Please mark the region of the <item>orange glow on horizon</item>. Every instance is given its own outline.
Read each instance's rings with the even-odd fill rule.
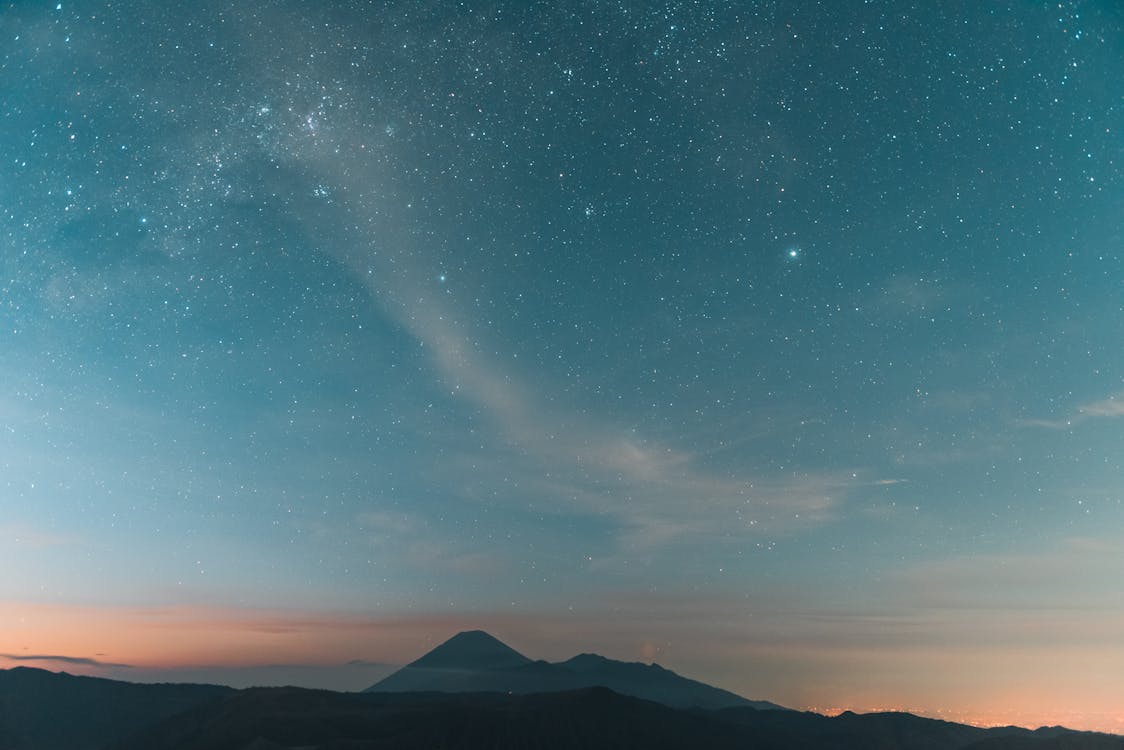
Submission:
[[[417,658],[461,629],[480,627],[496,634],[523,633],[512,645],[535,657],[568,658],[551,652],[577,644],[596,646],[606,626],[594,620],[559,624],[554,617],[487,614],[475,617],[449,614],[390,617],[350,613],[333,614],[195,606],[153,607],[70,606],[0,602],[0,621],[5,623],[0,667],[33,666],[56,671],[143,681],[144,672],[164,669],[235,668],[281,664],[342,665],[354,660],[400,665]],[[725,655],[725,679],[700,664],[664,662],[679,673],[746,695],[821,713],[897,711],[978,726],[1050,726],[1124,734],[1124,712],[1109,697],[1115,656],[1079,650],[1061,650],[1029,667],[1023,651],[980,653],[973,672],[963,672],[967,651],[954,658],[936,648],[879,653],[825,644],[802,657],[779,644],[770,661],[733,650]],[[619,649],[605,654],[614,658],[631,658]],[[710,643],[714,656],[722,656],[720,643]],[[746,663],[743,675],[729,665]],[[1046,681],[1043,666],[1055,669]],[[641,639],[641,647],[661,639]]]
[[[0,603],[0,617],[5,623],[6,645],[3,652],[18,657],[37,654],[95,659],[99,662],[127,665],[138,668],[178,668],[204,665],[247,666],[275,663],[281,658],[287,663],[341,663],[358,658],[375,658],[392,662],[412,658],[411,643],[419,639],[419,631],[434,630],[438,636],[448,632],[449,622],[365,617],[345,614],[324,616],[285,611],[228,609],[213,607],[83,607]]]
[[[931,708],[888,704],[877,706],[861,706],[849,705],[825,707],[817,706],[805,706],[800,709],[828,716],[837,716],[848,711],[858,714],[897,712],[984,728],[1015,726],[1034,729],[1046,726],[1062,726],[1072,729],[1119,734],[1124,734],[1124,712],[1091,712],[1055,710],[1035,711],[1020,707],[1013,707],[988,711]]]

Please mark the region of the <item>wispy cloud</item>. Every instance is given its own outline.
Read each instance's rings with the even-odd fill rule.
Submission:
[[[1093,402],[1083,405],[1078,408],[1078,413],[1090,418],[1099,417],[1124,417],[1124,391],[1099,401]]]
[[[41,530],[29,525],[16,523],[0,524],[0,545],[8,544],[35,549],[53,547],[69,544],[74,541],[71,537]]]
[[[894,576],[904,587],[900,595],[915,610],[938,608],[948,609],[1005,611],[1052,610],[1075,613],[1081,611],[1116,611],[1124,615],[1118,603],[1104,596],[1124,573],[1124,561],[1118,553],[1122,541],[1095,537],[1071,537],[1061,540],[1050,548],[1035,551],[955,557],[921,563],[902,570]],[[1042,591],[1053,592],[1051,598],[1044,603]]]
[[[1025,419],[1019,423],[1025,426],[1053,429],[1069,429],[1082,422],[1095,419],[1114,418],[1124,417],[1124,390],[1103,399],[1079,405],[1076,409],[1067,416],[1057,419]]]
[[[921,313],[930,313],[944,302],[949,295],[951,288],[959,289],[946,279],[938,279],[915,276],[907,276],[898,274],[890,278],[881,291],[880,303],[884,307],[904,312]]]
[[[480,344],[489,336],[476,322],[472,307],[459,305],[454,295],[444,293],[436,283],[433,270],[441,264],[413,238],[380,217],[380,194],[371,187],[385,181],[386,167],[377,159],[364,159],[363,128],[348,125],[342,117],[336,119],[331,139],[309,140],[287,151],[288,157],[300,161],[304,172],[338,186],[336,209],[311,206],[305,220],[312,235],[326,210],[342,210],[350,218],[344,223],[359,227],[349,241],[325,248],[342,265],[350,269],[394,320],[412,335],[429,354],[437,377],[449,392],[465,400],[492,423],[501,442],[513,447],[504,474],[518,474],[526,487],[548,473],[558,493],[541,497],[544,506],[617,519],[628,543],[652,546],[677,538],[718,533],[729,534],[745,516],[741,531],[750,532],[826,522],[843,499],[849,484],[835,475],[798,474],[787,478],[719,471],[705,465],[681,446],[662,442],[605,418],[560,410],[543,385],[530,383],[523,372],[493,347]],[[344,169],[339,169],[341,152],[360,155]],[[367,216],[369,221],[355,222],[354,216]]]
[[[471,574],[491,574],[503,568],[507,561],[498,553],[465,550],[448,543],[423,516],[413,512],[375,510],[359,513],[345,532],[353,536],[357,530],[359,540],[384,555],[392,557],[401,564],[428,571],[443,570]],[[339,534],[341,530],[325,528],[325,534]]]
[[[129,664],[107,662],[88,657],[77,657],[61,655],[31,654],[16,654],[0,653],[0,658],[18,662],[45,662],[76,666],[104,667],[109,668],[132,668]]]

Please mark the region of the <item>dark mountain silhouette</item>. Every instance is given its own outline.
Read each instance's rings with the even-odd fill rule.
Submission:
[[[259,688],[245,691],[217,703],[213,702],[169,719],[105,750],[418,750],[434,748],[449,750],[513,750],[532,747],[541,750],[788,750],[792,748],[914,750],[1124,750],[1124,738],[1062,730],[982,729],[903,714],[845,715],[832,718],[807,713],[738,707],[715,711],[678,709],[596,688],[544,694],[516,695],[489,693],[335,693],[289,688]]]
[[[0,747],[4,750],[97,750],[112,741],[126,737],[147,726],[184,711],[235,693],[231,688],[212,685],[168,684],[140,684],[73,675],[25,667],[0,670]]]
[[[826,716],[789,710],[761,710],[734,695],[678,676],[657,666],[619,662],[587,653],[558,664],[532,661],[479,630],[460,634],[402,670],[411,679],[447,679],[459,672],[463,683],[482,681],[562,684],[594,677],[659,695],[664,691],[696,708],[675,708],[658,699],[650,701],[597,686],[529,693],[503,688],[490,692],[402,692],[397,690],[349,693],[293,688],[256,688],[238,691],[215,685],[138,684],[22,668],[0,671],[0,750],[428,750],[433,747],[454,750],[536,748],[540,750],[660,750],[676,748],[707,750],[780,750],[789,748],[907,750],[1124,750],[1124,737],[1073,731],[1056,726],[1032,731],[1013,727],[985,729],[898,713]],[[742,702],[717,708],[696,707],[706,701],[730,700],[725,695]]]
[[[400,670],[368,688],[365,692],[494,692],[524,694],[569,691],[598,686],[607,687],[618,693],[654,701],[675,708],[717,708],[740,706],[764,709],[783,709],[766,701],[750,701],[733,693],[686,678],[659,666],[617,661],[593,654],[582,654],[560,663],[532,661],[484,631],[469,631],[460,633]]]
[[[530,664],[532,660],[524,656],[484,631],[474,630],[459,633],[411,663],[410,667],[421,668],[450,669],[497,669],[516,668]]]
[[[779,705],[768,701],[746,699],[734,693],[681,676],[656,664],[647,665],[635,662],[622,662],[594,654],[581,654],[557,665],[582,677],[582,681],[590,685],[601,685],[623,694],[647,699],[673,707],[720,708],[730,706],[744,706],[764,710],[788,710]]]

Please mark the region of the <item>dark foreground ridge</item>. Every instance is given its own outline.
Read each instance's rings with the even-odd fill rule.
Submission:
[[[484,632],[474,631],[458,635],[364,693],[343,693],[295,688],[257,688],[239,691],[214,685],[146,685],[20,668],[0,671],[0,750],[463,750],[536,748],[544,750],[776,749],[784,748],[922,750],[1124,750],[1124,737],[1051,728],[1033,731],[1014,727],[984,729],[898,713],[828,716],[782,709],[766,702],[755,703],[651,665],[618,662],[588,653],[557,664],[532,661]],[[449,679],[460,673],[462,687],[494,680],[497,685],[518,676],[529,684],[566,685],[571,679],[614,681],[613,690],[600,685],[526,692],[503,687],[463,691],[441,687],[419,692],[384,687],[389,680]],[[636,697],[645,692],[664,700]]]
[[[347,694],[289,688],[249,690],[166,721],[107,750],[423,750],[525,750],[789,750],[793,748],[911,750],[1122,750],[1124,738],[1051,730],[1035,732],[1014,728],[985,730],[903,714],[827,717],[791,711],[764,711],[751,708],[731,708],[718,711],[681,710],[622,695],[603,688],[534,695],[404,693]]]
[[[128,737],[139,729],[196,707],[234,695],[237,691],[225,686],[184,684],[141,684],[60,673],[24,667],[0,671],[0,750],[98,750],[112,741]]]

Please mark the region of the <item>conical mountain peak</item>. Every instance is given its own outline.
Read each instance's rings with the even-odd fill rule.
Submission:
[[[532,661],[484,631],[474,630],[459,633],[410,664],[409,667],[429,669],[465,669],[480,670],[509,669],[527,664]]]

